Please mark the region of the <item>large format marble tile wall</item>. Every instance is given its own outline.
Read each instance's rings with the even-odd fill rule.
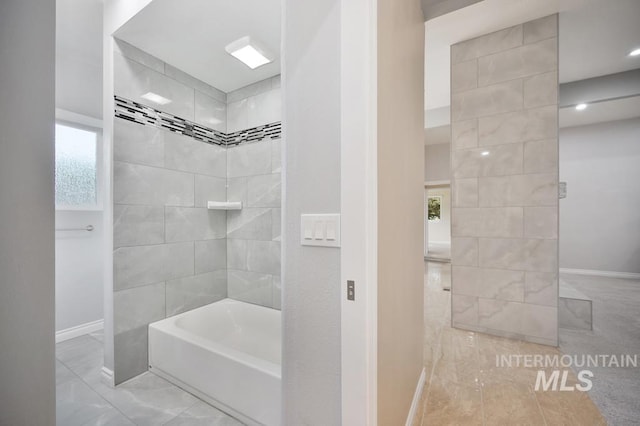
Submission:
[[[558,260],[558,138],[558,55],[557,14],[456,44],[451,48],[452,190],[452,324],[456,327],[557,346]]]
[[[226,201],[227,155],[225,147],[209,144],[156,127],[143,125],[116,118],[114,124],[113,170],[114,234],[114,330],[115,382],[120,383],[147,370],[148,362],[147,327],[150,323],[227,297],[226,246],[226,212],[206,209],[208,200]],[[226,130],[226,94],[124,43],[119,43],[119,52],[115,52],[115,94],[145,104],[151,103],[139,97],[149,91],[173,100],[169,104],[156,107],[181,117],[222,131]]]
[[[280,275],[281,255],[280,220],[281,214],[281,140],[266,140],[227,148],[228,201],[243,201],[243,210],[227,212],[227,266],[228,294],[231,298],[280,309],[281,287]],[[228,133],[281,120],[280,76],[277,76],[228,93]]]

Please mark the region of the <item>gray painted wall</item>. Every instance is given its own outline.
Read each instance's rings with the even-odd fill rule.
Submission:
[[[567,198],[560,200],[560,267],[565,268],[635,273],[640,273],[640,187],[640,118],[634,119],[560,129],[560,180],[567,182],[568,191]]]
[[[340,213],[340,154],[341,150],[340,103],[340,1],[302,2],[295,0],[286,0],[283,4],[283,91],[285,142],[284,193],[283,308],[283,422],[289,425],[337,425],[341,423],[340,328],[340,249],[300,246],[300,214],[305,213]]]
[[[429,145],[425,145],[425,169],[424,178],[425,182],[451,180],[450,167],[451,143],[443,143],[445,144]]]
[[[55,2],[51,0],[5,0],[0,3],[0,127],[0,298],[0,374],[3,383],[0,391],[0,424],[14,426],[55,425],[54,312],[54,118],[55,102],[54,98]]]

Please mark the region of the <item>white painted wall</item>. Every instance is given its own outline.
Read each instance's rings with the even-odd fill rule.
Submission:
[[[0,389],[0,424],[14,426],[55,425],[54,306],[54,116],[55,112],[54,79],[55,0],[3,0],[0,5],[0,171],[0,375],[2,382]]]
[[[102,27],[103,0],[56,0],[56,107],[95,118],[102,119]]]
[[[95,228],[93,232],[81,231],[56,231],[55,247],[56,253],[56,331],[64,330],[103,319],[103,264],[102,247],[103,243],[102,232],[102,211],[56,211],[56,228],[82,228],[92,224]]]
[[[305,213],[340,213],[341,108],[340,77],[340,1],[302,2],[295,0],[284,0],[283,5],[283,50],[282,76],[284,148],[283,251],[283,423],[289,425],[337,425],[341,423],[340,278],[340,248],[304,247],[300,245],[300,214]]]
[[[627,120],[560,129],[560,181],[567,182],[568,197],[560,201],[560,268],[640,273],[640,166],[640,118]]]
[[[101,127],[102,113],[102,34],[103,2],[99,0],[56,0],[56,98],[57,118],[75,124]],[[103,319],[103,260],[102,211],[57,211],[56,216],[56,228],[76,228],[91,224],[97,229],[93,232],[56,232],[56,331],[65,330]]]
[[[450,188],[431,188],[427,189],[427,196],[441,196],[441,219],[428,221],[428,234],[429,242],[444,243],[450,243],[451,239],[451,193]]]

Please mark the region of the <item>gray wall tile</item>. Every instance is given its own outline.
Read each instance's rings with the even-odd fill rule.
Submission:
[[[529,238],[558,239],[558,207],[526,207],[524,210],[524,237]]]
[[[204,143],[187,136],[174,133],[166,133],[165,138],[165,164],[167,168],[217,177],[226,178],[226,149],[220,146]]]
[[[452,153],[452,175],[456,178],[469,178],[481,176],[495,176],[519,174],[523,172],[523,144],[506,144],[482,148],[462,150],[457,150]]]
[[[268,274],[264,274],[253,272],[232,270],[228,269],[228,297],[234,299],[265,306],[271,306],[273,299],[272,284],[272,276]]]
[[[122,205],[114,205],[113,215],[114,225],[114,248],[128,246],[159,244],[164,243],[164,208],[161,206],[144,206]]]
[[[225,270],[220,270],[175,280],[167,281],[166,286],[166,316],[168,317],[193,309],[221,300],[227,297],[227,279]]]
[[[451,60],[452,64],[456,64],[460,62],[502,51],[522,45],[523,36],[523,29],[521,25],[512,27],[469,40],[456,44],[451,47]]]
[[[557,62],[558,58],[558,46],[557,39],[548,39],[536,43],[524,45],[520,47],[486,56],[478,59],[478,85],[480,87],[511,80],[557,70],[558,66]]]
[[[470,90],[463,92],[452,94],[451,107],[451,113],[452,121],[455,122],[473,118],[493,115],[522,108],[523,102],[523,84],[522,80],[515,80],[502,83]]]
[[[557,37],[558,33],[558,16],[555,14],[525,23],[523,26],[523,35],[524,43],[531,43],[548,38]]]
[[[272,289],[273,297],[272,308],[280,310],[281,308],[281,300],[282,296],[281,281],[281,277],[274,275],[272,278]]]
[[[165,283],[163,282],[114,292],[114,334],[122,333],[148,324],[155,321],[165,318]]]
[[[558,83],[558,74],[556,70],[548,73],[540,74],[524,79],[524,108],[531,108],[550,105],[558,105],[558,99],[559,88]]]
[[[164,62],[157,58],[141,50],[122,40],[115,38],[114,48],[114,52],[118,53],[124,57],[139,63],[151,69],[160,73],[164,73]]]
[[[452,322],[454,326],[544,344],[557,345],[558,205],[558,68],[557,14],[457,44],[451,48],[452,76],[452,225]],[[477,88],[473,85],[477,61]]]
[[[453,122],[451,125],[452,137],[451,135],[452,143],[453,150],[472,148],[478,147],[478,119],[472,119],[470,120]]]
[[[227,102],[230,103],[234,102],[254,96],[268,91],[273,88],[273,78],[268,78],[238,89],[227,93]]]
[[[227,268],[231,269],[240,270],[248,270],[247,263],[247,253],[249,240],[233,239],[227,239]]]
[[[114,335],[114,380],[117,385],[138,375],[143,373],[148,370],[148,325],[143,326]]]
[[[512,112],[479,119],[479,145],[484,146],[544,139],[557,138],[558,126],[558,110],[557,106],[549,106],[534,109]]]
[[[199,274],[209,272],[226,269],[227,265],[227,239],[213,239],[215,240],[199,241],[195,241],[195,274]]]
[[[245,208],[239,211],[227,211],[227,238],[251,239],[267,241],[272,240],[272,216],[271,209],[265,208]]]
[[[529,239],[512,239],[490,238],[481,238],[479,241],[479,266],[487,268],[505,269],[536,272],[557,272],[558,265],[557,256],[557,241],[553,240]]]
[[[253,176],[248,179],[248,187],[247,206],[252,207],[280,207],[281,203],[281,178],[279,173]]]
[[[196,90],[195,93],[195,122],[202,125],[222,132],[226,132],[226,120],[227,114],[226,107],[226,103],[222,102]]]
[[[281,172],[282,164],[282,143],[283,143],[282,139],[271,140],[272,150],[272,173]]]
[[[266,241],[261,241],[249,240],[247,246],[247,270],[255,272],[266,273],[274,275],[281,275],[281,270],[280,266],[281,262],[281,247],[280,242]]]
[[[158,128],[134,123],[121,119],[114,120],[114,134],[113,138],[114,148],[114,160],[159,167],[164,167],[164,131]]]
[[[228,148],[227,153],[228,168],[227,173],[229,178],[244,176],[249,176],[267,174],[271,173],[272,166],[271,161],[271,144],[258,142]]]
[[[114,57],[114,76],[115,94],[151,107],[162,110],[193,122],[194,116],[194,90],[183,84],[137,62],[127,59],[116,53]],[[141,96],[149,92],[151,92],[171,100],[171,102],[164,105],[157,105]]]
[[[501,208],[453,208],[451,218],[452,225],[451,232],[451,237],[496,237],[515,238],[523,236],[523,207],[503,207]]]
[[[217,239],[226,237],[226,212],[218,210],[209,210],[206,208],[195,208],[165,207],[165,238],[167,242],[192,241]]]
[[[227,195],[226,180],[227,179],[202,175],[195,175],[195,207],[207,207],[208,201],[227,201]]]
[[[151,205],[194,206],[194,177],[190,174],[157,168],[115,161],[114,166],[114,204]]]
[[[173,66],[165,63],[164,66],[164,74],[171,78],[180,82],[221,102],[226,103],[226,94],[222,91],[201,81]]]
[[[451,65],[451,87],[452,93],[457,93],[476,88],[478,87],[478,61],[475,59]]]
[[[114,289],[119,290],[191,275],[194,273],[194,249],[193,242],[186,243],[153,245],[147,246],[125,247],[118,248],[114,252]]]

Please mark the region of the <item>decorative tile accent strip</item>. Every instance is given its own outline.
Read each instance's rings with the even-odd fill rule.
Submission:
[[[236,146],[241,144],[281,138],[281,122],[276,122],[239,131],[229,134],[208,128],[184,119],[119,96],[114,96],[115,102],[115,117],[123,119],[143,125],[150,125],[184,135],[206,143],[224,146]]]

